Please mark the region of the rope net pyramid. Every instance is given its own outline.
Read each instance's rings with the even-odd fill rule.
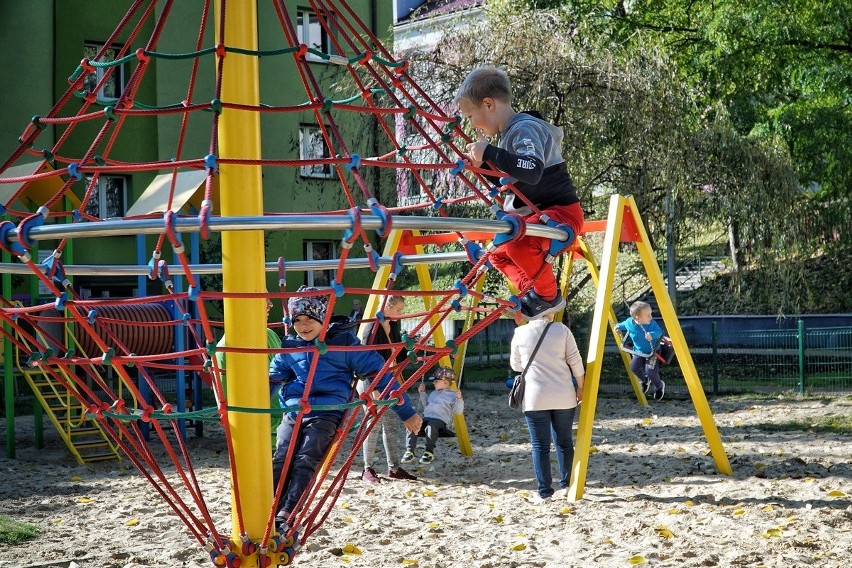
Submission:
[[[2,299],[3,336],[19,353],[21,366],[70,392],[81,410],[78,420],[93,420],[139,470],[218,566],[289,564],[300,546],[327,519],[365,437],[404,392],[443,359],[447,362],[470,337],[519,304],[516,296],[501,300],[478,292],[492,249],[528,232],[522,218],[502,212],[502,193],[515,190],[511,184],[496,186],[484,176],[495,171],[470,167],[462,158],[467,137],[457,116],[448,113],[408,75],[408,61],[396,59],[345,2],[312,0],[310,15],[330,40],[330,53],[304,44],[282,1],[270,2],[279,25],[276,50],[250,50],[230,43],[224,7],[213,19],[214,5],[205,1],[197,13],[195,51],[174,53],[159,43],[165,27],[191,23],[170,21],[171,3],[155,11],[156,2],[137,0],[98,53],[84,60],[68,77],[69,88],[47,112],[33,118],[20,136],[20,145],[0,167],[1,183],[20,186],[2,205],[7,219],[0,224],[0,247],[19,261],[2,271],[34,276],[53,299],[28,307]],[[325,263],[335,272],[332,284],[319,292],[329,300],[325,326],[310,351],[317,354],[338,348],[323,343],[337,300],[347,294],[371,294],[378,298],[377,321],[390,294],[426,297],[425,310],[403,316],[413,324],[380,373],[372,378],[370,390],[377,389],[379,375],[389,372],[397,379],[375,397],[353,394],[322,467],[318,468],[286,535],[275,531],[274,504],[281,497],[282,483],[278,482],[263,534],[247,534],[241,480],[247,473],[238,467],[230,425],[235,414],[277,412],[229,405],[216,352],[282,353],[287,349],[216,347],[216,329],[225,326],[210,305],[231,298],[272,298],[282,300],[285,312],[279,330],[290,332],[286,269],[297,262],[281,258],[265,267],[279,272],[279,290],[268,294],[203,289],[200,277],[211,268],[192,263],[181,234],[194,231],[207,240],[212,232],[242,229],[259,220],[264,230],[316,228],[319,219],[341,231],[340,258]],[[237,165],[289,169],[317,167],[334,169],[347,207],[329,211],[265,212],[260,220],[232,219],[214,214],[214,187],[221,170]],[[72,239],[100,238],[130,234],[158,235],[147,266],[114,270],[121,275],[142,273],[161,284],[162,293],[127,299],[85,299],[70,281],[77,267],[62,264],[62,254]],[[220,117],[237,111],[256,113],[263,119],[281,113],[312,113],[321,132],[323,159],[225,156],[220,152]],[[457,257],[469,263],[469,271],[449,289],[402,293],[393,287],[407,260],[398,250],[382,256],[370,245],[370,230],[385,238],[400,227],[447,232],[459,243]],[[186,420],[221,422],[229,454],[233,496],[233,527],[216,526],[182,431]],[[224,60],[233,55],[276,60],[280,71],[300,80],[305,98],[282,104],[245,104],[223,98]],[[156,171],[170,175],[166,213],[104,220],[89,206],[97,198],[98,176]],[[181,119],[172,159],[137,163],[113,152],[129,121],[174,115]],[[151,74],[154,59],[161,65],[192,61],[183,99],[161,107],[149,104],[138,95]],[[420,203],[386,207],[372,191],[364,172],[384,168],[405,172],[426,198]],[[374,117],[382,134],[380,155],[359,156],[338,116]],[[212,388],[215,406],[187,411],[182,389],[166,390],[162,376],[193,372]],[[196,216],[171,212],[179,172],[204,172],[204,198]],[[363,259],[373,271],[391,267],[385,287],[375,289],[344,287],[344,274],[356,244],[364,249]],[[335,100],[325,94],[310,59],[344,67],[353,94]],[[435,341],[436,330],[454,312],[479,313],[480,317],[452,342]],[[447,205],[480,203],[491,209],[498,220],[472,221],[448,217]],[[189,121],[203,121],[210,134],[207,154],[193,156],[186,148]],[[56,189],[33,212],[20,205],[29,187],[50,180]],[[215,98],[200,101],[195,87],[202,65],[216,66]],[[97,97],[122,64],[132,68],[118,99],[104,100]],[[425,179],[438,173],[452,179],[453,195],[436,195]],[[83,153],[70,156],[69,141],[94,128],[95,135]],[[59,242],[44,262],[32,258],[39,239]],[[553,257],[570,244],[558,226],[539,234],[554,236]],[[32,174],[10,177],[6,171],[36,158],[41,162]],[[51,125],[60,133],[50,148],[37,149],[43,130]],[[488,248],[466,238],[476,229],[495,235]],[[311,409],[305,398],[298,407],[282,409],[303,415]],[[178,262],[172,267],[163,260],[170,247]],[[428,163],[414,159],[426,153],[432,157]],[[186,282],[186,291],[176,284],[176,275]],[[399,353],[409,355],[402,364],[395,362]],[[98,275],[111,275],[111,267],[103,267]],[[477,307],[483,299],[496,308]],[[344,349],[375,350],[372,345]],[[147,23],[154,31],[142,36]],[[144,335],[143,346],[133,339]],[[151,450],[155,441],[163,451]]]

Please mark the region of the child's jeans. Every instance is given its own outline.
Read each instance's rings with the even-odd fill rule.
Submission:
[[[287,474],[287,478],[277,511],[293,512],[303,493],[309,486],[315,471],[324,458],[334,436],[341,417],[335,414],[326,414],[303,418],[295,445],[293,456]],[[273,457],[273,489],[277,488],[277,484],[282,472],[295,426],[295,416],[286,413],[277,431],[277,444]]]
[[[661,389],[662,383],[659,371],[659,362],[653,354],[651,357],[644,357],[633,355],[631,363],[631,371],[642,381],[649,380],[655,389]]]

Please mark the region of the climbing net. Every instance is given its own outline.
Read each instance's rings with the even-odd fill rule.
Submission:
[[[208,38],[213,7],[206,1],[196,17],[198,31],[193,50],[181,54],[167,50],[168,26],[187,26],[187,21],[171,22],[172,2],[156,12],[155,1],[136,0],[96,55],[84,59],[68,78],[69,87],[52,108],[31,120],[20,137],[20,145],[0,167],[0,177],[26,160],[40,160],[29,174],[1,177],[2,185],[16,188],[2,203],[6,219],[0,225],[0,247],[20,263],[3,265],[2,272],[32,275],[53,299],[30,307],[2,300],[3,335],[19,353],[22,369],[38,374],[77,400],[77,422],[94,421],[150,482],[217,565],[237,566],[238,560],[257,553],[261,565],[289,563],[299,546],[326,520],[364,438],[404,391],[443,358],[454,357],[469,338],[519,304],[517,297],[498,299],[478,292],[492,250],[504,242],[529,233],[552,237],[554,257],[568,245],[560,227],[526,227],[523,218],[502,212],[502,195],[515,186],[495,185],[484,176],[500,172],[471,167],[463,160],[463,147],[469,140],[456,116],[448,113],[410,78],[407,61],[394,58],[346,2],[312,0],[308,16],[329,41],[328,51],[308,46],[280,0],[266,7],[279,23],[278,50],[251,50],[229,44],[224,10],[216,20],[218,41]],[[204,290],[199,276],[217,269],[194,263],[181,235],[191,231],[208,240],[212,232],[252,228],[258,219],[228,219],[214,214],[214,190],[219,170],[237,165],[284,169],[325,168],[335,170],[346,207],[297,213],[266,212],[260,220],[264,229],[314,229],[320,219],[341,231],[340,258],[323,262],[335,275],[327,291],[329,324],[338,299],[348,294],[372,294],[381,299],[375,321],[382,320],[384,299],[391,294],[424,297],[425,309],[403,316],[414,323],[402,342],[382,347],[393,350],[380,374],[390,372],[397,379],[374,398],[368,393],[339,408],[345,412],[326,459],[302,499],[303,504],[287,535],[276,534],[271,510],[263,538],[249,538],[244,528],[239,479],[244,473],[235,466],[229,415],[269,410],[229,406],[215,354],[219,352],[284,352],[280,349],[216,347],[216,329],[224,326],[210,305],[228,298],[274,298],[285,304],[284,318],[272,327],[289,333],[287,271],[301,264],[284,258],[266,265],[280,277],[278,291],[264,294]],[[130,234],[157,235],[148,266],[100,267],[96,275],[142,275],[161,284],[161,293],[126,299],[85,299],[70,279],[87,268],[63,264],[62,255],[71,240]],[[298,159],[280,157],[248,158],[220,155],[220,116],[236,111],[257,113],[262,119],[281,114],[312,115],[320,131],[320,156]],[[447,259],[468,261],[470,268],[450,289],[399,292],[394,285],[407,263],[427,260],[395,251],[385,257],[371,247],[370,230],[385,238],[401,227],[450,234],[457,243],[458,254]],[[221,422],[228,448],[234,498],[233,542],[215,525],[183,435],[186,420]],[[249,105],[223,99],[223,60],[233,54],[276,61],[276,74],[300,79],[306,99]],[[93,209],[100,176],[164,171],[169,177],[165,212],[106,220]],[[132,121],[174,116],[180,121],[171,160],[135,161],[116,152],[123,136],[133,136]],[[192,62],[183,99],[159,106],[143,99],[153,67],[184,60]],[[386,207],[371,190],[365,172],[382,168],[404,173],[424,197],[420,202]],[[351,130],[340,125],[342,116],[372,117],[385,138],[377,143],[383,153],[367,157],[352,152]],[[345,287],[344,270],[357,260],[350,254],[359,242],[370,269],[391,268],[384,288]],[[191,214],[181,214],[176,191],[180,172],[204,172],[201,207]],[[326,96],[311,60],[340,67],[354,92],[337,100]],[[453,342],[436,341],[435,332],[454,311],[481,315]],[[448,217],[447,206],[476,202],[491,208],[497,220],[475,222]],[[183,377],[208,384],[216,401],[212,407],[188,409]],[[192,156],[190,123],[203,123],[210,134],[207,154]],[[202,62],[216,68],[212,100],[201,101]],[[125,85],[114,100],[100,97],[124,66],[132,67]],[[441,174],[452,181],[453,194],[436,195],[425,178]],[[24,205],[35,186],[53,188],[33,212]],[[60,132],[54,144],[38,151],[35,146],[48,126]],[[44,261],[32,258],[41,240],[59,242]],[[473,231],[488,232],[494,239],[485,248],[469,237]],[[331,348],[324,343],[327,324],[310,351],[319,354]],[[164,387],[163,375],[179,377],[173,394]],[[150,451],[151,437],[162,443],[164,455]],[[80,153],[80,138],[94,129],[94,136]],[[306,399],[290,410],[303,415],[308,407]],[[164,260],[169,248],[177,260],[172,267]],[[348,436],[353,450],[345,454],[341,441]],[[428,163],[412,158],[425,153],[432,157]],[[339,473],[326,484],[332,465]],[[409,355],[401,364],[395,362],[400,352]],[[479,307],[484,300],[496,308]]]

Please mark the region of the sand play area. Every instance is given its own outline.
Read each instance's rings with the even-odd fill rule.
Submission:
[[[573,504],[562,500],[533,504],[534,483],[527,434],[521,413],[507,408],[505,391],[464,390],[473,457],[460,456],[455,441],[440,441],[436,461],[416,482],[387,480],[375,486],[360,481],[361,461],[356,461],[345,489],[326,524],[315,533],[295,559],[296,566],[463,568],[668,566],[675,567],[846,567],[852,564],[852,438],[847,429],[839,433],[793,427],[793,423],[824,424],[829,417],[849,417],[852,399],[722,399],[709,401],[735,474],[719,476],[690,401],[667,400],[642,408],[629,398],[604,398],[598,401],[585,498]],[[209,567],[213,564],[146,481],[127,461],[77,466],[50,425],[45,426],[46,448],[34,450],[31,417],[17,418],[18,459],[0,458],[0,514],[39,526],[42,536],[24,544],[0,547],[0,567],[102,568]],[[230,523],[230,489],[223,442],[212,425],[204,438],[190,437],[189,445],[210,508],[222,526]]]

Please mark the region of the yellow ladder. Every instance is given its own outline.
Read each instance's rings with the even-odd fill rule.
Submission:
[[[74,388],[74,380],[62,369],[58,367],[57,372],[62,375],[64,382],[71,388],[66,388],[60,381],[55,379],[37,362],[34,367],[28,361],[21,362],[21,349],[15,348],[16,366],[25,378],[41,406],[74,457],[78,464],[115,459],[121,460],[117,447],[109,438],[97,422],[86,415],[88,408],[80,402],[79,394]],[[20,343],[27,343],[23,337],[16,333]],[[37,335],[42,339],[42,332],[36,331]]]

